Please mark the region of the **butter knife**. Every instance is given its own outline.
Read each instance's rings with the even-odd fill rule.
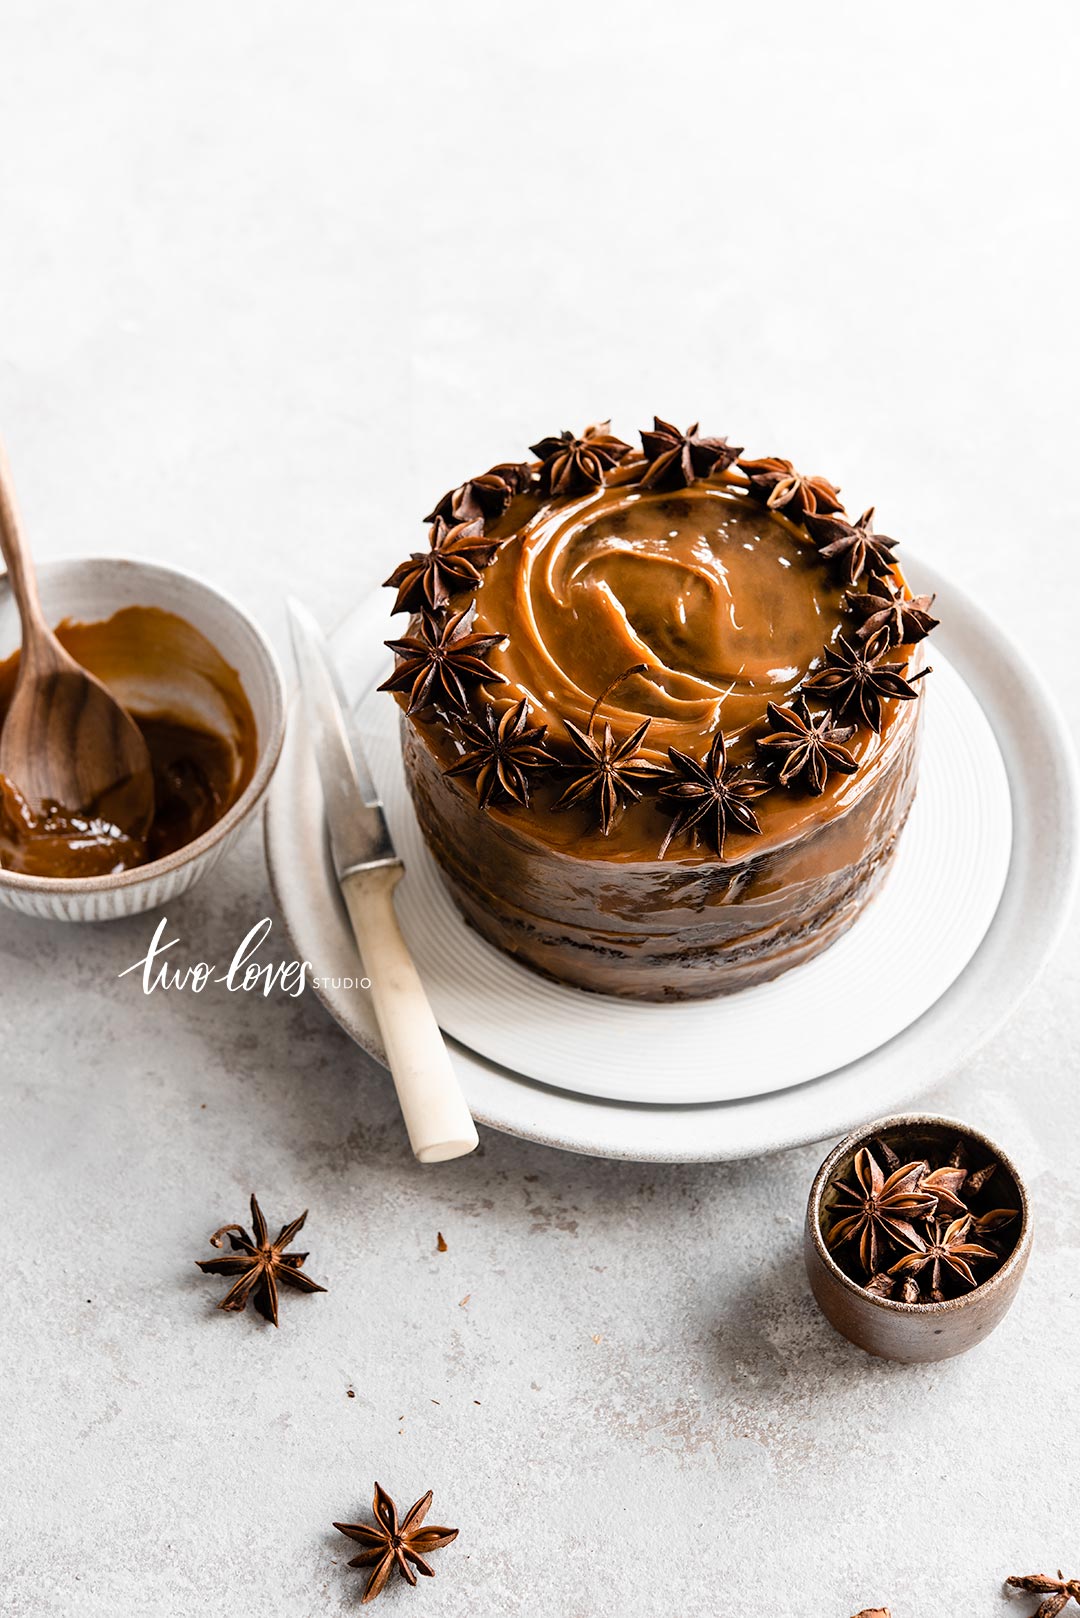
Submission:
[[[451,1063],[450,1056],[397,920],[393,895],[405,869],[394,845],[357,730],[352,722],[326,639],[309,611],[294,599],[288,601],[288,614],[306,721],[321,780],[332,860],[364,968],[412,1150],[421,1163],[434,1163],[466,1155],[478,1146],[477,1131]]]

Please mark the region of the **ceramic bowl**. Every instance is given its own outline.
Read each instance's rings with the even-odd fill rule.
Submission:
[[[879,1357],[907,1363],[931,1362],[963,1353],[987,1337],[1006,1314],[1016,1294],[1028,1260],[1031,1243],[1031,1217],[1028,1193],[1018,1169],[996,1143],[963,1122],[933,1115],[907,1114],[882,1119],[849,1135],[832,1150],[819,1169],[809,1196],[804,1244],[806,1267],[815,1299],[834,1328],[857,1346]],[[821,1219],[828,1214],[831,1184],[838,1179],[850,1179],[855,1153],[882,1139],[907,1163],[930,1153],[943,1163],[959,1136],[969,1142],[974,1167],[995,1158],[999,1167],[988,1187],[990,1206],[1019,1209],[1019,1224],[1008,1228],[1016,1243],[1000,1267],[976,1288],[943,1302],[907,1303],[873,1294],[846,1274],[826,1247]]]
[[[168,857],[122,873],[78,879],[41,878],[0,869],[0,905],[29,915],[65,921],[98,921],[120,918],[166,904],[203,877],[229,849],[267,790],[282,746],[285,724],[285,695],[281,671],[271,645],[243,609],[211,585],[186,572],[142,560],[105,558],[51,561],[38,566],[39,590],[46,618],[52,625],[65,618],[91,622],[106,619],[122,608],[136,605],[162,608],[184,618],[204,634],[237,671],[253,711],[257,730],[257,760],[252,780],[223,817],[204,834]],[[6,578],[0,578],[0,659],[7,658],[20,644],[19,616]]]

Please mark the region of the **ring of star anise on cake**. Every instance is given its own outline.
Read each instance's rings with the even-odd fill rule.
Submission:
[[[652,801],[660,814],[655,858],[679,848],[726,861],[733,839],[744,859],[764,799],[820,797],[833,780],[860,771],[860,739],[881,732],[886,706],[916,700],[924,668],[911,672],[912,649],[936,626],[932,596],[912,596],[895,568],[897,541],[875,531],[872,506],[853,520],[844,509],[838,484],[820,474],[805,475],[779,455],[748,458],[726,438],[656,417],[636,448],[612,433],[609,421],[542,435],[532,446],[532,460],[498,462],[444,494],[428,514],[429,536],[385,581],[397,592],[393,610],[411,614],[407,632],[386,644],[395,652],[395,668],[380,688],[401,694],[407,715],[444,735],[450,753],[443,771],[487,813],[526,819],[538,809],[583,812],[600,837],[608,838],[629,806]],[[573,508],[608,488],[677,498],[705,481],[765,513],[816,555],[843,604],[834,637],[811,658],[796,688],[768,704],[733,762],[721,704],[717,723],[704,727],[694,750],[660,745],[658,725],[648,716],[622,728],[605,713],[564,712],[556,724],[536,710],[530,693],[511,686],[492,655],[513,638],[497,626],[477,631],[472,620],[489,569],[517,533],[511,517],[519,505]]]

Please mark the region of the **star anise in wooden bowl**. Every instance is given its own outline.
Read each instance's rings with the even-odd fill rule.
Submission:
[[[1022,1277],[1030,1245],[1030,1216],[1026,1193],[1018,1170],[999,1148],[972,1127],[925,1115],[908,1115],[885,1120],[848,1137],[830,1153],[815,1179],[808,1208],[805,1247],[807,1267],[815,1297],[836,1329],[863,1348],[886,1357],[914,1361],[943,1358],[963,1351],[995,1326],[1007,1310]]]

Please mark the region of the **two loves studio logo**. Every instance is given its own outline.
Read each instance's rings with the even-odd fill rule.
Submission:
[[[294,959],[274,961],[259,958],[273,926],[270,917],[261,918],[240,942],[226,967],[203,960],[184,960],[182,954],[171,953],[181,948],[181,938],[165,938],[169,923],[164,915],[158,924],[147,953],[118,974],[122,978],[139,973],[143,993],[149,995],[159,990],[201,993],[210,986],[221,986],[231,993],[261,993],[265,999],[276,993],[298,999],[309,985],[313,990],[370,989],[370,978],[358,976],[316,976],[311,961]]]

